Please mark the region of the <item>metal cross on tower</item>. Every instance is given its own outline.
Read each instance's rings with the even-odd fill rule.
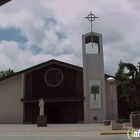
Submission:
[[[93,13],[92,15],[92,10],[89,15],[86,17],[84,18],[87,18],[91,23],[91,31],[92,35],[91,33],[92,45],[92,49],[93,47],[93,37],[92,26],[92,22],[97,18],[99,17],[96,17]]]

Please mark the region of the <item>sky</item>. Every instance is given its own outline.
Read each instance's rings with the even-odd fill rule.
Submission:
[[[13,0],[0,8],[0,70],[5,70],[10,68],[17,72],[30,67],[52,59],[55,59],[82,67],[83,63],[82,58],[82,35],[90,32],[90,23],[87,19],[83,18],[88,15],[91,10],[93,14],[98,17],[100,17],[93,22],[93,31],[102,34],[103,38],[104,64],[105,73],[110,75],[114,75],[117,70],[119,61],[134,63],[136,66],[140,59],[140,1],[138,0],[120,0],[122,1],[114,0],[69,0]]]

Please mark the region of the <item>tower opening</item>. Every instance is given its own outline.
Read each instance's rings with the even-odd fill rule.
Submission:
[[[96,54],[100,53],[99,42],[99,37],[94,35],[92,36],[90,35],[86,37],[85,40],[85,53],[88,54]]]

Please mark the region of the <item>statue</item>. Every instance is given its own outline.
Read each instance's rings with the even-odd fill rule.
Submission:
[[[40,113],[39,115],[43,116],[44,114],[44,106],[45,104],[42,98],[41,100],[39,100]]]
[[[47,125],[47,118],[44,114],[44,106],[45,104],[42,98],[40,101],[39,99],[39,104],[40,112],[38,117],[37,115],[37,126],[40,127],[46,127]]]

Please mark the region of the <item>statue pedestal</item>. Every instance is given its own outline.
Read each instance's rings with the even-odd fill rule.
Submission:
[[[37,118],[37,126],[40,127],[46,127],[47,125],[47,117],[44,115],[39,115]]]
[[[111,130],[123,130],[123,125],[118,123],[114,120],[111,120],[110,129]]]

